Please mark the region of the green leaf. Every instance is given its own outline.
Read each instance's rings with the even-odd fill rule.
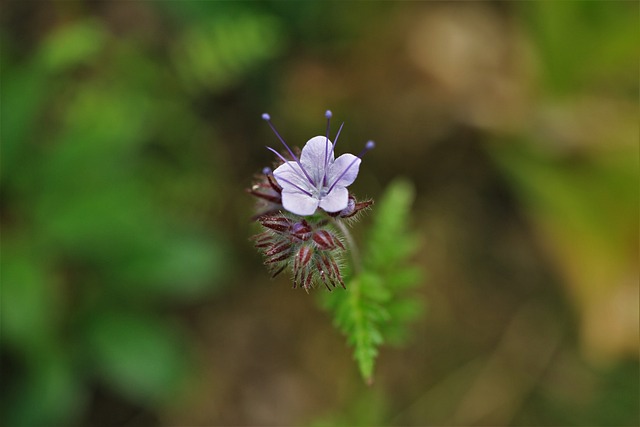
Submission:
[[[48,37],[39,52],[42,63],[47,70],[53,72],[61,71],[68,68],[83,63],[87,63],[93,60],[95,56],[106,43],[106,34],[102,27],[97,22],[89,21],[81,21],[65,26]]]
[[[50,273],[36,252],[28,242],[4,238],[3,245],[3,250],[0,274],[2,285],[2,296],[1,300],[2,314],[2,341],[10,341],[13,345],[33,351],[40,350],[45,342],[51,339],[51,335],[54,329],[55,312],[58,307],[54,286],[49,279]]]
[[[22,181],[22,174],[32,169],[31,163],[32,155],[28,141],[34,129],[36,119],[41,111],[43,102],[52,91],[47,76],[40,70],[30,64],[17,66],[11,64],[5,65],[5,58],[3,56],[3,74],[2,89],[0,93],[0,103],[2,107],[2,126],[0,126],[0,135],[2,142],[2,152],[0,173],[4,184],[12,187],[18,185],[15,181]]]
[[[367,384],[372,382],[375,363],[379,347],[386,342],[398,344],[404,341],[408,335],[408,324],[423,312],[422,303],[407,295],[407,291],[416,287],[422,279],[421,269],[410,265],[410,259],[417,247],[417,243],[409,232],[410,228],[409,217],[414,194],[413,186],[407,181],[398,180],[390,185],[381,201],[377,206],[372,228],[365,248],[362,271],[354,276],[348,283],[346,292],[337,292],[322,295],[324,308],[332,312],[335,326],[345,334],[348,342],[354,349],[354,356],[361,374]]]

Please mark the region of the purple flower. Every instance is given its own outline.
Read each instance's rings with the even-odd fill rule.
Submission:
[[[374,147],[373,141],[367,142],[363,151],[357,156],[350,154],[343,154],[336,159],[334,154],[335,144],[329,140],[329,134],[331,111],[326,111],[325,116],[327,120],[327,132],[325,136],[317,136],[310,139],[302,149],[299,159],[288,146],[270,121],[270,116],[266,113],[262,116],[268,123],[278,138],[287,150],[293,161],[288,161],[274,149],[266,147],[281,158],[284,163],[273,171],[273,175],[278,184],[282,189],[282,204],[284,209],[297,215],[304,216],[312,215],[318,207],[329,213],[339,212],[347,208],[349,201],[349,193],[346,187],[354,182],[358,174],[362,155]],[[342,128],[341,124],[336,137],[336,143]]]
[[[355,180],[358,174],[362,155],[375,146],[372,141],[368,141],[360,155],[344,154],[335,159],[334,149],[343,126],[339,127],[333,143],[329,138],[331,111],[324,113],[327,120],[326,135],[311,138],[301,150],[294,151],[289,147],[275,128],[268,114],[262,115],[287,151],[282,154],[272,148],[266,147],[278,156],[279,162],[273,165],[275,169],[264,168],[261,173],[255,175],[253,185],[246,191],[258,199],[257,214],[252,218],[261,224],[263,232],[253,237],[255,245],[265,258],[265,263],[274,277],[288,269],[292,272],[293,288],[300,286],[308,292],[315,284],[322,283],[330,290],[338,285],[345,287],[340,261],[347,250],[348,233],[341,221],[350,222],[373,204],[372,200],[358,201],[347,189]],[[313,215],[320,207],[319,215]]]

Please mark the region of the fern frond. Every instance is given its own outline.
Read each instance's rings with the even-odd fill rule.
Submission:
[[[414,194],[412,185],[406,181],[395,181],[390,185],[377,208],[372,227],[367,240],[364,252],[362,271],[350,278],[347,291],[321,295],[323,306],[332,313],[335,325],[347,337],[347,341],[354,348],[354,356],[362,376],[367,383],[372,383],[375,360],[378,354],[378,348],[386,342],[401,343],[408,334],[408,322],[415,319],[422,311],[422,304],[407,295],[407,291],[413,288],[421,281],[422,273],[420,269],[410,265],[409,259],[415,252],[418,243],[409,233],[410,209]]]

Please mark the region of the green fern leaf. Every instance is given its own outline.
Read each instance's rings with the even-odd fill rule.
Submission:
[[[404,341],[408,334],[408,323],[416,318],[422,311],[422,304],[407,296],[407,291],[415,287],[423,279],[421,270],[409,264],[409,259],[417,249],[417,242],[408,232],[409,214],[414,195],[413,187],[409,182],[400,180],[391,184],[377,207],[372,227],[366,243],[361,272],[353,275],[348,282],[347,291],[322,294],[322,305],[332,313],[335,325],[347,338],[348,343],[354,348],[354,358],[366,383],[372,383],[375,362],[379,347],[386,342],[398,344]]]

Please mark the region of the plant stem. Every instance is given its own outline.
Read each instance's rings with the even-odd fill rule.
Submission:
[[[348,246],[353,265],[353,268],[355,275],[358,275],[362,269],[359,251],[354,239],[348,229],[342,221],[336,219],[334,222],[340,230],[340,231],[344,236]]]

